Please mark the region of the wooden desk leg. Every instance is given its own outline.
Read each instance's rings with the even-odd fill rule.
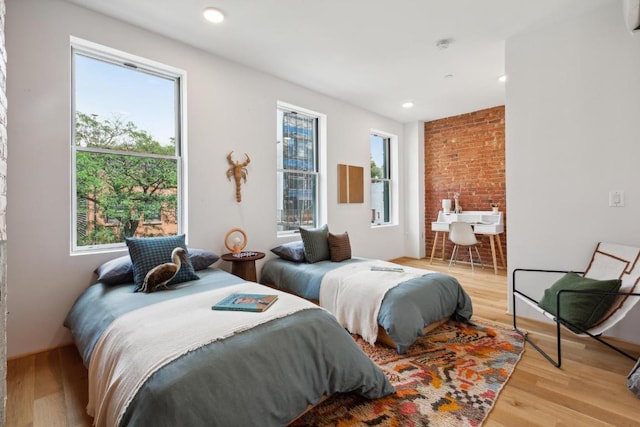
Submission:
[[[499,253],[501,258],[502,266],[504,268],[506,268],[506,264],[505,260],[501,243],[500,235],[498,234],[497,233],[496,237],[498,248]]]
[[[495,244],[494,235],[490,234],[489,237],[490,237],[490,241],[492,256],[493,264],[494,268],[494,272],[496,275],[498,271],[497,268],[497,263],[495,249]]]
[[[442,260],[445,261],[445,256],[446,240],[447,232],[443,232],[442,235]]]
[[[431,265],[434,257],[436,247],[438,240],[439,232],[437,231],[436,230],[435,235],[433,245],[431,253],[430,263]]]

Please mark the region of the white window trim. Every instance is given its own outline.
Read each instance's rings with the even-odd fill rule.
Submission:
[[[187,131],[187,71],[178,68],[79,38],[70,35],[70,70],[72,74],[75,68],[74,59],[74,52],[88,55],[94,58],[110,62],[117,61],[134,63],[143,67],[144,71],[158,74],[162,76],[170,76],[179,80],[178,90],[179,95],[176,99],[178,111],[176,124],[180,147],[177,161],[178,197],[177,218],[178,234],[184,234],[188,237],[188,185],[187,160],[188,156]],[[106,245],[97,245],[77,246],[77,230],[75,224],[77,214],[75,158],[75,117],[71,117],[70,126],[70,142],[69,146],[71,162],[70,187],[71,191],[70,198],[71,203],[70,228],[70,255],[80,255],[110,252],[116,252],[126,250],[126,242]],[[71,114],[75,115],[75,92],[74,79],[71,78]]]
[[[277,101],[276,115],[278,109],[284,109],[294,111],[318,118],[318,144],[316,156],[318,160],[318,204],[317,208],[318,227],[327,223],[328,215],[328,211],[327,202],[328,198],[327,193],[327,118],[326,114],[321,113],[292,104],[281,101]],[[299,233],[294,230],[280,231],[276,231],[276,238],[286,238]]]
[[[375,129],[370,129],[370,135],[377,135],[382,137],[389,138],[389,148],[391,176],[390,177],[390,222],[379,224],[374,224],[370,223],[370,228],[380,228],[399,225],[399,159],[398,155],[399,151],[398,146],[398,136],[387,132]],[[371,184],[371,180],[369,179],[369,187]],[[369,192],[371,192],[371,188],[369,188]]]

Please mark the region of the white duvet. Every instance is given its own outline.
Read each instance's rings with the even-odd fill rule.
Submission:
[[[333,313],[341,325],[352,333],[359,335],[370,344],[374,346],[378,333],[378,325],[377,318],[384,297],[389,290],[410,279],[417,277],[424,276],[428,271],[377,260],[348,264],[330,271],[323,276],[320,287],[320,306]],[[400,268],[404,271],[373,271],[371,267]]]

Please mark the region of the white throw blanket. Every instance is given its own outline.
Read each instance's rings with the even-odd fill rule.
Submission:
[[[379,260],[347,264],[325,274],[320,284],[320,306],[333,313],[341,325],[351,332],[359,335],[370,344],[374,346],[378,333],[378,326],[377,317],[384,297],[388,291],[403,282],[413,278],[422,276],[432,271],[403,266]],[[372,271],[370,267],[402,268],[403,272],[391,271]]]
[[[117,426],[125,412],[127,407],[146,380],[158,369],[192,350],[270,321],[305,309],[318,308],[316,305],[286,293],[253,283],[246,282],[241,284],[169,300],[132,311],[116,319],[105,331],[96,345],[89,364],[89,402],[86,411],[93,417],[95,426]],[[265,312],[222,311],[212,310],[210,307],[232,293],[277,294],[279,299]]]

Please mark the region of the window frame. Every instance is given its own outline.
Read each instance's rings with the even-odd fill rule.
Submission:
[[[385,162],[387,178],[379,179],[379,181],[388,182],[389,194],[389,221],[378,223],[372,218],[370,222],[370,227],[374,228],[398,225],[399,211],[399,176],[398,171],[399,167],[398,148],[398,139],[397,135],[375,129],[371,129],[369,134],[370,148],[371,153],[371,137],[376,136],[385,139],[387,145]],[[373,181],[370,177],[370,188],[369,192],[370,198],[370,209],[373,210],[372,205],[373,197]]]
[[[284,143],[282,133],[282,121],[281,119],[283,112],[292,112],[312,117],[316,120],[315,163],[316,171],[312,172],[316,177],[316,199],[314,202],[314,216],[316,220],[316,227],[326,223],[327,217],[327,204],[326,175],[327,165],[326,152],[327,140],[326,136],[327,132],[327,115],[318,112],[281,101],[277,101],[276,116],[276,138],[277,144]],[[278,175],[287,172],[309,174],[310,172],[299,170],[287,169],[278,165],[278,157],[276,154],[276,216],[275,220],[276,234],[277,238],[291,236],[297,234],[300,230],[278,230],[278,208],[281,196],[278,192]]]
[[[126,242],[78,246],[77,212],[76,153],[80,151],[119,155],[130,155],[148,158],[156,158],[172,159],[176,161],[177,184],[176,195],[176,212],[177,234],[186,234],[188,229],[187,222],[187,163],[186,84],[187,76],[184,70],[79,38],[71,36],[70,41],[70,143],[70,156],[71,160],[70,169],[71,192],[70,197],[71,205],[70,214],[70,255],[77,255],[118,251],[126,249]],[[76,53],[93,59],[127,67],[159,77],[170,79],[175,81],[175,140],[176,150],[174,156],[164,156],[151,153],[139,153],[124,151],[81,147],[76,145],[76,110],[75,63]]]

